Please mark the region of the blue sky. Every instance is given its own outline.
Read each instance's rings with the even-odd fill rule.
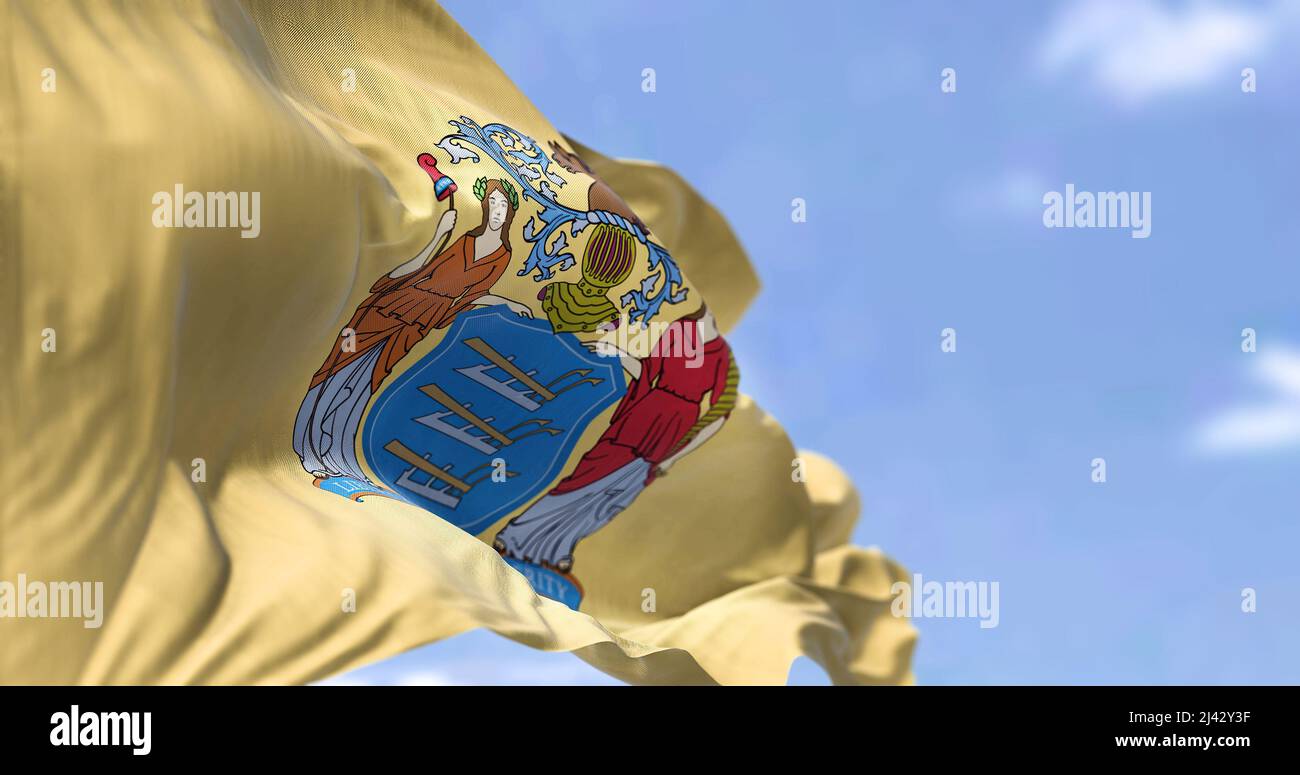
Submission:
[[[724,212],[746,246],[766,288],[731,339],[744,365],[744,389],[781,420],[799,446],[829,454],[851,473],[865,500],[855,542],[880,546],[926,580],[999,581],[1000,626],[982,630],[974,620],[921,620],[915,672],[923,683],[1300,683],[1300,568],[1300,273],[1294,176],[1299,167],[1300,7],[1295,3],[1178,3],[1082,0],[1032,4],[833,2],[782,3],[662,2],[489,3],[448,0],[444,5],[560,129],[607,154],[656,160],[677,169]],[[387,683],[589,683],[609,680],[568,654],[541,654],[487,633],[471,633],[358,671],[339,680]],[[1068,183],[1081,190],[1152,192],[1152,236],[1133,240],[1127,230],[1044,229],[1042,197]],[[815,666],[797,665],[793,683],[824,682]],[[940,352],[940,330],[956,328],[958,352]],[[1241,330],[1256,329],[1259,352],[1242,353]],[[1091,460],[1107,459],[1107,483],[1091,482]],[[792,198],[807,200],[807,223],[791,222]],[[641,92],[642,68],[656,68],[657,92]],[[957,92],[940,92],[941,70],[957,72]],[[1244,67],[1257,71],[1257,93],[1240,89]],[[1257,590],[1257,612],[1240,610],[1245,587]]]

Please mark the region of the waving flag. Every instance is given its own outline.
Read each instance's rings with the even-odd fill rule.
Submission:
[[[568,650],[621,679],[642,683],[781,683],[796,655],[813,656],[838,683],[907,683],[914,631],[890,610],[892,584],[907,574],[879,553],[847,545],[858,499],[831,462],[794,449],[778,424],[743,393],[744,360],[725,339],[758,286],[752,270],[722,218],[675,175],[655,165],[611,160],[559,133],[440,8],[422,3],[261,2],[82,7],[53,2],[11,8],[14,77],[4,80],[1,220],[6,302],[4,483],[0,580],[102,586],[100,619],[55,616],[0,586],[0,680],[8,682],[307,682],[479,626],[540,649]]]

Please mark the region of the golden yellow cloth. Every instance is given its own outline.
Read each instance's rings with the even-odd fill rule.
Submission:
[[[95,580],[105,584],[107,614],[99,630],[75,620],[0,619],[0,681],[7,683],[290,683],[311,681],[480,626],[545,651],[566,649],[611,675],[635,683],[783,683],[795,656],[809,654],[839,683],[908,683],[915,630],[890,612],[890,585],[907,574],[879,552],[846,544],[859,507],[852,485],[830,461],[794,450],[778,423],[745,397],[720,432],[644,492],[626,513],[584,542],[578,570],[588,593],[580,613],[538,595],[485,542],[411,505],[375,496],[360,504],[315,488],[292,451],[293,418],[309,379],[373,280],[421,249],[441,213],[427,176],[412,160],[449,132],[450,118],[507,123],[535,138],[569,143],[635,210],[685,271],[691,293],[706,299],[725,332],[757,291],[756,277],[724,220],[676,175],[652,164],[611,160],[562,137],[440,7],[418,2],[71,3],[18,0],[0,11],[6,71],[0,79],[0,245],[3,387],[0,403],[0,579]],[[155,229],[153,195],[182,183],[187,191],[260,191],[261,234],[242,240],[236,229]],[[499,283],[511,299],[532,300],[537,285],[509,270]],[[452,168],[465,203],[474,173]],[[516,257],[523,255],[523,212],[512,226]],[[803,458],[807,484],[791,480],[795,455]],[[341,611],[343,590],[356,590],[356,612]],[[642,610],[643,588],[655,589],[655,611]],[[207,471],[203,482],[191,476],[200,457]]]

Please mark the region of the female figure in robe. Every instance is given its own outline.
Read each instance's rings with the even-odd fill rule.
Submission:
[[[631,504],[645,487],[718,431],[735,405],[739,375],[730,348],[720,335],[713,314],[705,307],[673,323],[646,358],[637,359],[606,340],[588,344],[594,352],[619,356],[631,379],[626,394],[613,414],[609,428],[577,464],[573,472],[498,532],[493,545],[501,554],[568,574],[572,568],[575,544],[604,526]],[[705,394],[709,395],[709,409],[700,412]]]
[[[374,283],[369,296],[361,303],[310,384],[295,422],[294,445],[304,468],[318,478],[345,476],[368,481],[357,459],[354,440],[366,405],[396,364],[433,329],[446,328],[457,314],[473,306],[502,305],[524,317],[533,316],[528,306],[488,292],[504,272],[511,259],[510,228],[519,201],[509,182],[480,179],[482,222],[434,257],[435,248],[455,226],[456,212],[450,209],[442,218],[432,239],[420,253]]]

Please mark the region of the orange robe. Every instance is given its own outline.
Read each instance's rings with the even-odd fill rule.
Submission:
[[[371,288],[371,295],[360,304],[347,326],[355,332],[354,352],[343,352],[344,337],[340,336],[321,368],[313,377],[311,387],[319,385],[346,365],[377,346],[384,347],[372,373],[371,388],[375,392],[397,363],[433,328],[446,328],[456,315],[472,306],[475,300],[488,293],[509,264],[510,254],[503,245],[479,261],[474,260],[474,236],[466,233],[416,272],[397,278],[382,276]]]

